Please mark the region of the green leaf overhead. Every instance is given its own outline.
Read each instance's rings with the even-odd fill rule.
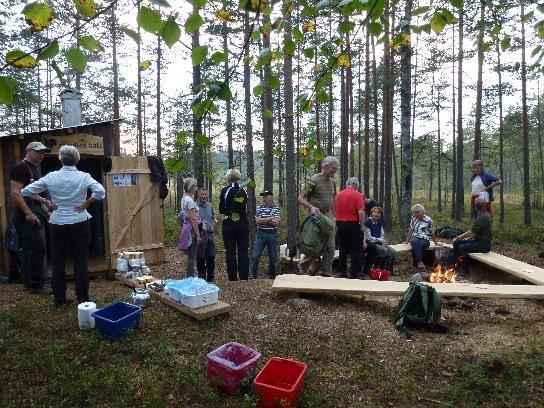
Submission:
[[[41,51],[40,51],[38,55],[37,60],[43,60],[50,59],[58,55],[59,51],[59,45],[58,41],[54,40],[56,41],[51,42],[48,46]]]
[[[163,22],[161,27],[160,34],[162,38],[168,47],[172,47],[176,42],[178,42],[181,36],[181,30],[174,17],[170,16],[167,20]]]
[[[187,19],[184,26],[186,34],[187,33],[191,33],[197,31],[202,26],[204,22],[202,17],[198,14],[196,13],[192,13]]]
[[[189,0],[188,2],[194,6],[200,8],[204,7],[207,3],[208,0]]]
[[[10,105],[13,103],[15,90],[16,82],[12,77],[6,76],[0,76],[0,104]]]
[[[194,139],[196,143],[200,145],[205,148],[207,148],[211,147],[211,139],[206,136],[202,134],[197,134]]]
[[[95,39],[92,35],[88,35],[78,38],[78,44],[85,49],[91,52],[97,53],[102,51],[104,50],[102,46],[99,41]]]
[[[83,73],[85,70],[87,62],[87,58],[83,52],[77,48],[73,47],[65,52],[65,56],[69,64],[78,72]]]
[[[238,182],[238,184],[241,188],[242,187],[248,186],[252,188],[256,188],[256,184],[251,178],[247,178]]]
[[[303,42],[305,37],[304,36],[304,35],[298,27],[294,27],[293,30],[292,35],[293,33],[293,37],[296,43]]]
[[[170,8],[172,6],[165,0],[149,0],[151,3],[156,5],[160,7]]]
[[[185,164],[183,160],[179,158],[169,157],[171,158],[167,158],[164,162],[165,166],[165,168],[168,173],[175,174],[181,171],[185,168]]]
[[[139,11],[137,17],[137,22],[140,27],[146,31],[152,33],[156,33],[160,30],[162,23],[161,17],[159,12],[148,7],[142,6]]]
[[[207,55],[208,51],[208,50],[207,46],[206,46],[201,45],[194,48],[191,53],[192,65],[194,66],[199,65],[203,62]]]
[[[258,84],[260,85],[256,85],[253,89],[253,95],[257,97],[262,95],[264,91],[265,88],[263,84]]]
[[[223,62],[227,60],[227,53],[223,52],[215,52],[211,57],[212,62],[216,65],[218,65]]]
[[[124,27],[119,30],[125,33],[125,34],[131,38],[136,42],[140,42],[140,38],[139,34],[135,31],[131,29]]]
[[[74,3],[77,11],[79,14],[85,17],[93,17],[96,13],[97,6],[94,0],[73,0]]]
[[[23,51],[19,50],[12,50],[7,53],[5,59],[8,64],[15,68],[33,68],[40,64],[32,55],[27,55],[27,53]]]
[[[270,75],[269,80],[268,78],[268,83],[271,88],[276,90],[280,88],[280,82],[278,78],[274,75]]]
[[[378,22],[371,22],[367,27],[370,34],[374,35],[375,36],[379,36],[382,32],[382,25]]]
[[[501,40],[500,45],[501,49],[503,52],[509,49],[510,47],[511,42],[511,38],[510,37],[506,37]]]
[[[264,119],[265,118],[273,118],[273,114],[272,110],[268,109],[264,109],[263,112]]]
[[[53,10],[49,4],[43,3],[35,2],[29,4],[25,6],[22,12],[25,16],[25,20],[31,27],[31,32],[39,32],[43,30],[48,28],[51,24],[54,18]]]
[[[449,0],[450,4],[455,7],[458,8],[462,8],[463,6],[463,0]]]

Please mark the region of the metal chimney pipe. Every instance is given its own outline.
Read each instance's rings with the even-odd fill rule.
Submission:
[[[59,95],[61,100],[62,108],[63,123],[63,127],[71,127],[81,125],[81,100],[82,94],[78,89],[67,88],[62,91]]]

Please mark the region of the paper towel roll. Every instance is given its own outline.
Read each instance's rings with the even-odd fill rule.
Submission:
[[[96,310],[96,304],[92,302],[85,302],[78,305],[78,321],[80,329],[91,329],[95,327],[95,319],[91,316]]]

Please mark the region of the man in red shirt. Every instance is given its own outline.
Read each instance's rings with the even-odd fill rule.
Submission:
[[[349,255],[351,259],[351,265],[349,279],[362,278],[362,270],[363,248],[366,244],[364,238],[365,206],[364,196],[358,191],[359,183],[357,178],[351,177],[346,182],[346,188],[336,195],[335,201],[337,234],[337,239],[339,250],[339,277],[347,277],[347,260]]]

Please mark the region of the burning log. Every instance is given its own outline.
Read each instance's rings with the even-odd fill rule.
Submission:
[[[430,274],[429,278],[429,282],[434,283],[456,283],[457,274],[454,268],[446,269],[441,264],[437,264],[434,269],[433,273]]]

